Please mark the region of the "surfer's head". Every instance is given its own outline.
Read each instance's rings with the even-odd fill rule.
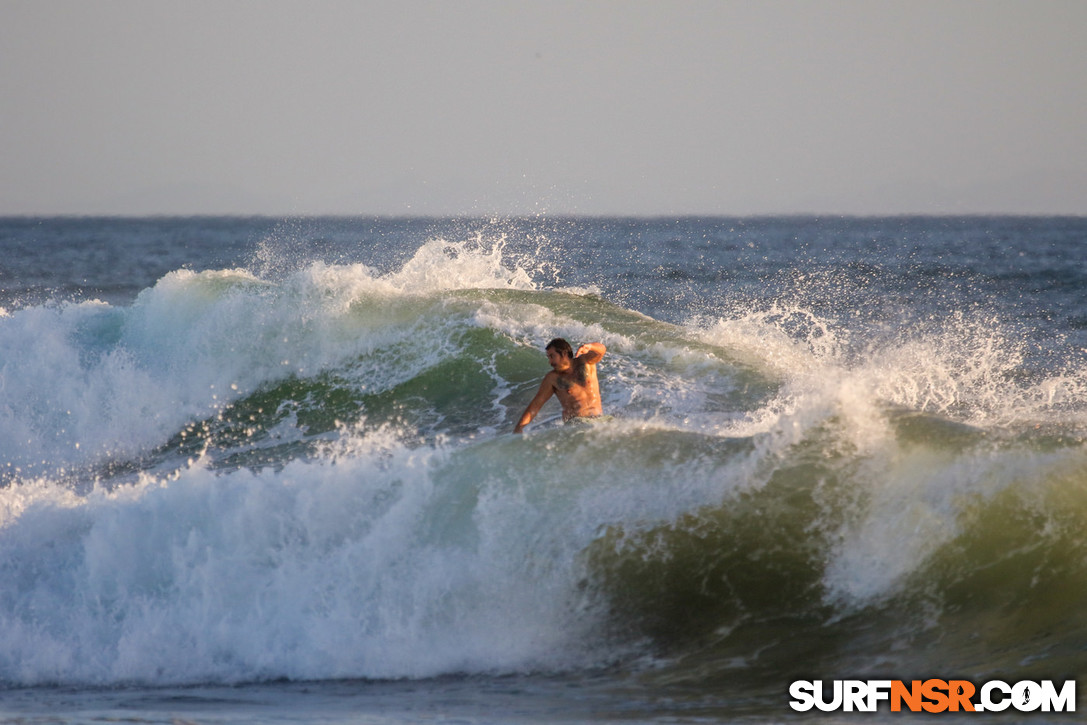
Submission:
[[[574,353],[572,347],[564,338],[555,338],[549,342],[545,348],[545,352],[553,350],[567,358],[573,359]]]
[[[545,349],[549,362],[553,369],[559,372],[564,372],[572,366],[573,350],[570,344],[564,338],[556,338],[549,342]]]

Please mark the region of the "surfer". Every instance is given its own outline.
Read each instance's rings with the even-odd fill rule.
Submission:
[[[570,344],[563,338],[555,338],[544,348],[553,371],[546,374],[536,394],[521,416],[513,431],[518,434],[533,420],[543,405],[553,394],[557,396],[562,408],[563,422],[599,417],[603,414],[596,368],[606,351],[606,347],[598,341],[581,345],[575,354]]]

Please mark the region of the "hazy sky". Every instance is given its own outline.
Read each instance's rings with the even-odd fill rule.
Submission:
[[[378,1],[0,0],[0,213],[563,214],[955,213],[960,212],[1087,213],[1087,1],[912,0],[576,2],[517,0]]]

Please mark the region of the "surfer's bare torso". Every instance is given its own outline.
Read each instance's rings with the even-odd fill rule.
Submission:
[[[554,371],[544,376],[552,378],[551,383],[562,408],[564,421],[576,417],[592,417],[602,415],[602,410],[596,368],[595,364],[589,364],[576,357],[569,371],[562,373]]]

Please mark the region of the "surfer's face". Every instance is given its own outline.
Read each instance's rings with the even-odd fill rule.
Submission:
[[[553,370],[557,372],[562,372],[566,370],[570,367],[570,360],[564,355],[553,349],[548,349],[546,352],[549,362]]]

